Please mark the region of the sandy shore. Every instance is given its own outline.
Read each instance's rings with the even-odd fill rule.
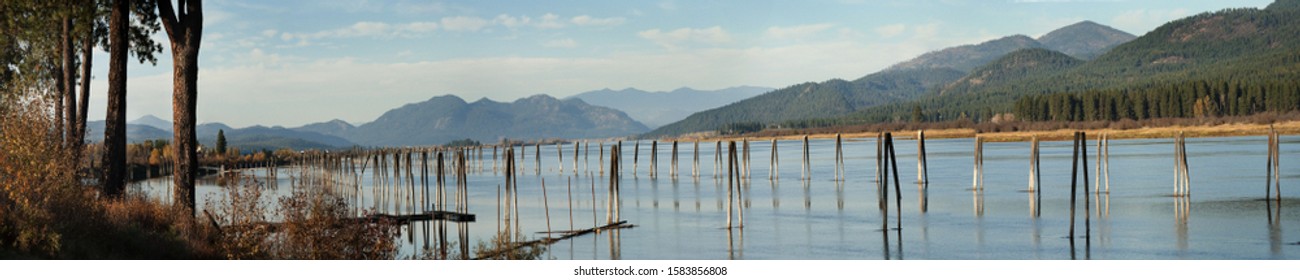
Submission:
[[[1209,137],[1266,135],[1269,130],[1270,124],[1239,123],[1228,123],[1230,124],[1187,126],[1147,127],[1132,129],[1098,129],[1084,130],[1090,139],[1104,133],[1112,139],[1164,138],[1170,138],[1182,131],[1186,137]],[[1007,142],[1028,141],[1035,136],[1044,141],[1069,140],[1075,130],[1067,129],[1057,130],[978,133],[979,137],[991,142]],[[716,136],[694,137],[689,136],[662,140],[663,141],[697,141],[705,142],[739,140],[747,138],[753,141],[766,141],[774,138],[778,140],[801,140],[806,135],[781,135],[756,137],[733,136],[721,137]],[[973,128],[926,130],[926,139],[944,138],[970,138],[978,136]],[[1300,134],[1300,121],[1284,121],[1272,125],[1281,134]],[[877,132],[840,133],[844,139],[861,138],[877,138]],[[893,131],[895,138],[912,139],[918,134],[916,130]],[[807,134],[810,139],[832,139],[837,135],[834,133]]]

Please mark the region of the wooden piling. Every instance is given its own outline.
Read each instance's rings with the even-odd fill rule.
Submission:
[[[889,159],[893,173],[892,172],[893,177],[896,202],[895,204],[896,208],[895,215],[896,213],[896,227],[900,232],[898,236],[901,240],[901,196],[900,183],[896,157],[896,153],[891,134],[887,132],[886,135],[887,147],[889,151]],[[900,246],[902,245],[900,240]]]
[[[1082,159],[1081,157],[1083,176],[1083,191],[1082,193],[1085,199],[1085,240],[1086,244],[1090,244],[1090,221],[1091,211],[1087,211],[1092,208],[1090,204],[1091,197],[1089,194],[1089,179],[1087,157],[1088,157],[1086,132],[1080,131],[1079,134]]]
[[[598,142],[599,153],[598,156],[598,165],[599,173],[598,173],[600,176],[604,176],[605,172],[604,161],[604,149],[603,142]]]
[[[722,148],[721,141],[715,141],[715,147],[714,168],[714,172],[713,172],[715,180],[720,179],[722,169],[721,166],[723,163],[721,154],[722,152]]]
[[[693,156],[692,177],[698,180],[699,174],[699,140],[694,140]]]
[[[727,170],[727,188],[728,204],[726,226],[727,230],[733,227],[732,221],[734,205],[734,197],[733,190],[734,186],[732,170],[735,163],[732,159],[731,155],[735,148],[735,142],[729,142],[728,151],[729,152]]]
[[[634,173],[634,178],[636,178],[638,174],[638,171],[637,171],[639,163],[638,164],[639,158],[639,140],[638,140],[634,142],[634,159],[633,163],[634,169],[633,167]]]
[[[983,140],[978,134],[975,138],[975,149],[974,153],[973,176],[972,188],[976,190],[982,190],[983,188],[983,151]]]
[[[651,161],[649,173],[651,178],[657,178],[657,140],[653,140],[651,146]]]
[[[811,180],[811,173],[809,147],[809,139],[808,135],[803,135],[803,146],[802,169],[801,173],[802,175],[801,179],[806,180]]]
[[[562,143],[557,142],[555,145],[557,153],[557,162],[558,174],[563,175],[564,171],[563,162],[563,154],[562,147],[563,147]]]
[[[918,160],[918,176],[917,181],[923,184],[928,184],[928,164],[926,156],[925,141],[925,136],[923,130],[917,130]]]
[[[841,134],[837,132],[835,140],[835,180],[840,181],[844,180],[842,172],[843,172],[842,140],[841,138]]]
[[[884,145],[884,132],[877,132],[876,151],[875,173],[876,181],[876,189],[878,193],[878,206],[882,211],[887,210],[885,204],[886,202],[883,197],[886,193],[884,187],[886,183],[886,179],[883,174],[885,174],[884,163],[885,154]]]
[[[1039,217],[1041,213],[1041,192],[1037,189],[1041,186],[1039,156],[1039,140],[1037,136],[1033,136],[1031,140],[1030,165],[1029,170],[1030,170],[1029,187],[1029,191],[1034,193],[1034,206],[1033,213],[1034,217]]]
[[[749,142],[747,137],[742,139],[743,146],[743,150],[742,157],[743,175],[742,180],[748,181],[751,177],[750,158],[750,147]]]
[[[779,178],[778,172],[779,172],[778,161],[777,144],[776,139],[772,138],[770,141],[771,148],[771,152],[769,166],[769,180],[775,180]]]
[[[541,175],[541,151],[540,142],[536,142],[538,143],[535,143],[535,174],[537,175]]]
[[[1079,152],[1080,140],[1079,133],[1075,131],[1073,142],[1073,153],[1071,173],[1071,184],[1070,207],[1070,216],[1069,235],[1072,252],[1073,254],[1073,248],[1075,233],[1075,224],[1076,200],[1077,192],[1076,194],[1078,171]]]
[[[674,179],[678,178],[677,177],[678,165],[678,141],[674,140],[672,143],[672,148],[671,152],[672,152],[671,158],[670,177]]]

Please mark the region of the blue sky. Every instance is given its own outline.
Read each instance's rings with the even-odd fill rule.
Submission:
[[[472,102],[483,97],[502,102],[540,93],[563,97],[591,90],[634,88],[656,91],[680,88],[715,89],[744,85],[782,87],[802,82],[857,78],[926,52],[1018,34],[1036,37],[1057,28],[1087,19],[1140,36],[1169,20],[1225,8],[1266,6],[1271,1],[1169,0],[1000,0],[978,1],[949,0],[729,1],[444,1],[291,0],[287,1],[232,0],[205,2],[205,25],[200,60],[198,122],[223,122],[238,128],[255,124],[295,126],[338,118],[356,124],[372,121],[388,109],[451,93]],[[165,48],[157,66],[132,64],[129,69],[128,119],[151,114],[170,120],[171,58],[164,33],[154,36]],[[96,54],[90,119],[103,119],[107,56],[102,50]]]

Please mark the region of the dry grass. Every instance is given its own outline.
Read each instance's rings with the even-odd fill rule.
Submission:
[[[376,223],[354,217],[345,199],[330,193],[324,188],[309,186],[293,186],[293,193],[272,203],[262,193],[264,186],[253,178],[243,177],[241,183],[225,185],[226,195],[220,199],[207,201],[207,209],[213,209],[213,219],[222,227],[219,243],[221,254],[227,259],[392,259],[396,257],[398,229],[393,223],[382,220]],[[282,220],[273,221],[266,216],[272,212]]]
[[[397,228],[387,223],[360,222],[352,216],[345,200],[310,186],[302,186],[290,196],[280,199],[275,207],[263,197],[261,185],[253,181],[229,189],[228,198],[215,204],[209,202],[209,209],[217,209],[214,218],[226,225],[222,230],[215,227],[206,214],[197,220],[187,211],[137,193],[130,193],[119,199],[101,198],[98,186],[88,185],[82,176],[93,172],[77,172],[82,168],[72,150],[61,147],[53,132],[53,121],[42,108],[48,108],[37,101],[21,103],[10,100],[0,106],[0,255],[0,259],[368,259],[391,259],[395,257]],[[285,218],[277,226],[267,222],[268,212]]]
[[[87,185],[77,176],[78,164],[72,151],[59,145],[51,129],[53,121],[36,108],[45,108],[38,102],[5,104],[0,112],[0,182],[4,182],[0,198],[0,258],[107,259],[200,259],[213,257],[207,228],[195,225],[192,220],[169,206],[134,195],[115,200],[100,199],[97,187]]]

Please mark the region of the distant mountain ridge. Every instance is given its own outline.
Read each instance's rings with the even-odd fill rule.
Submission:
[[[581,93],[564,99],[580,99],[592,105],[608,107],[622,111],[634,119],[652,128],[679,121],[696,112],[721,106],[745,99],[773,90],[773,88],[746,86],[741,86],[715,90],[698,90],[690,88],[681,88],[668,92],[649,92],[633,88],[618,90],[605,89]]]
[[[588,104],[580,99],[559,100],[548,95],[536,95],[505,103],[482,99],[470,103],[454,95],[442,95],[422,102],[412,103],[387,111],[376,120],[359,126],[354,126],[338,120],[311,124],[292,129],[298,131],[313,131],[342,137],[364,146],[409,146],[445,144],[454,140],[471,139],[487,143],[492,143],[507,139],[516,140],[536,140],[554,138],[602,138],[630,136],[647,131],[646,126],[630,118],[627,114],[617,110]]]
[[[247,152],[288,148],[296,150],[315,149],[327,149],[349,147],[355,144],[340,137],[318,133],[296,131],[280,127],[253,126],[245,128],[236,129],[221,123],[205,123],[196,126],[196,136],[201,144],[210,147],[215,146],[217,131],[224,131],[228,144]],[[147,140],[161,140],[170,141],[174,138],[170,129],[164,130],[155,126],[171,127],[171,123],[151,115],[147,115],[127,123],[127,138],[129,143],[138,143]],[[103,138],[105,120],[87,122],[87,140],[93,142],[101,142]]]
[[[1103,25],[1090,21],[1084,21],[1052,31],[1036,39],[1047,49],[1054,50],[1082,60],[1091,60],[1120,44],[1134,40],[1137,36]]]
[[[1024,35],[1013,35],[977,44],[952,47],[927,53],[913,59],[893,65],[885,71],[893,71],[911,69],[923,69],[950,68],[965,72],[969,72],[975,68],[988,63],[1008,53],[1025,48],[1045,48],[1045,46],[1034,39]]]

